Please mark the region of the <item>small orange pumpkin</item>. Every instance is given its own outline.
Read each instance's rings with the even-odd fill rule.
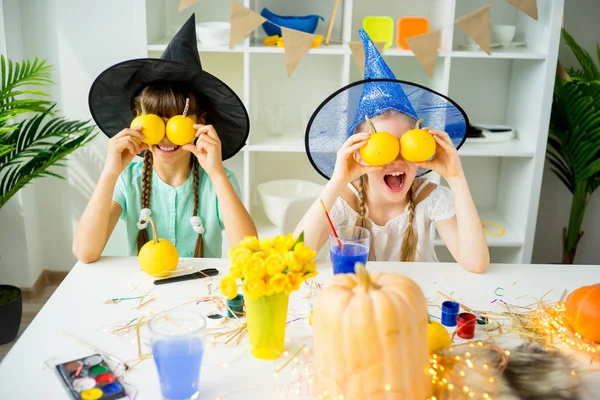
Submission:
[[[428,345],[428,313],[426,300],[419,286],[409,278],[395,274],[374,272],[370,276],[362,264],[356,263],[356,274],[336,274],[316,297],[311,317],[314,337],[314,397],[354,399],[426,399],[432,395],[432,382],[428,372],[430,367]]]
[[[574,331],[578,333],[584,338],[600,344],[600,283],[581,287],[573,291],[567,298],[565,302],[566,311],[565,316],[567,321]]]

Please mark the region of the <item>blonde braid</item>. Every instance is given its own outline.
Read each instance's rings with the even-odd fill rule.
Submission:
[[[197,216],[199,207],[199,170],[197,161],[196,157],[192,155],[192,173],[194,174],[193,179],[193,216]],[[198,234],[195,246],[194,253],[194,257],[199,258],[203,258],[203,239],[202,234]]]
[[[367,175],[360,176],[358,189],[359,197],[359,218],[357,222],[357,226],[361,227],[368,230],[366,219],[366,187],[368,182]],[[368,260],[375,260],[373,254],[373,250],[374,238],[371,231],[371,235],[370,246]]]
[[[358,226],[365,228],[366,226],[366,191],[367,177],[364,175],[359,178],[359,186],[358,190],[359,194],[359,215]]]
[[[144,153],[144,164],[143,168],[142,181],[141,204],[142,208],[150,208],[150,204],[151,184],[153,167],[153,159],[152,154],[148,149]],[[148,234],[146,229],[141,229],[138,234],[137,241],[138,253],[142,246],[148,242]]]
[[[409,189],[407,194],[408,198],[408,224],[403,237],[401,251],[400,261],[411,262],[415,260],[415,256],[417,243],[417,235],[413,225],[415,210],[415,203],[413,197],[413,190],[412,185]]]

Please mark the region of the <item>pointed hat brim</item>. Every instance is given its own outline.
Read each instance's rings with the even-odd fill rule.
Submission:
[[[383,86],[397,85],[406,95],[416,114],[424,120],[422,126],[447,132],[456,148],[460,148],[466,139],[466,133],[469,123],[467,115],[458,104],[448,97],[416,83],[392,79],[369,79],[354,82],[338,90],[321,103],[309,120],[305,135],[305,147],[309,160],[318,173],[326,179],[330,179],[334,169],[338,151],[350,136],[358,118],[359,102],[364,99],[364,94],[368,85]],[[431,171],[420,167],[416,176],[421,176]],[[376,115],[386,110],[382,107],[376,111]]]
[[[222,160],[229,159],[241,150],[245,144],[249,134],[250,125],[248,113],[242,101],[230,87],[218,78],[202,69],[198,53],[195,33],[194,14],[174,37],[161,58],[143,58],[124,61],[108,68],[95,79],[89,92],[88,101],[92,117],[104,134],[110,138],[129,126],[135,115],[133,100],[145,86],[155,83],[167,83],[184,84],[204,98],[207,105],[208,122],[214,126],[219,136],[222,146]]]

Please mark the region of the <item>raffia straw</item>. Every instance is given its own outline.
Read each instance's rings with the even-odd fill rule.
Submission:
[[[307,345],[302,345],[284,364],[275,371],[276,374],[280,373],[287,365],[295,359],[306,346]]]
[[[99,349],[96,347],[88,343],[69,334],[61,331],[60,333],[67,338],[79,344],[108,358],[125,367],[126,371],[130,368],[129,365],[111,354]]]
[[[136,326],[136,334],[137,348],[138,360],[140,360],[142,359],[141,348],[141,343],[139,331],[139,326]]]
[[[136,324],[130,325],[129,324],[122,327],[116,329],[111,332],[113,333],[117,333],[121,331],[129,329],[130,330],[134,328],[136,328],[136,329],[143,325],[147,324],[149,321],[148,319],[144,319],[144,317],[142,317],[142,319],[138,322]]]
[[[150,299],[136,307],[136,309],[140,309],[146,305],[156,300],[156,298],[154,297]]]
[[[240,339],[243,333],[247,328],[247,324],[244,324],[244,325],[236,330],[238,331],[234,333],[225,343],[225,344],[229,344],[229,342],[239,335]]]
[[[456,303],[465,310],[469,312],[475,313],[476,312],[463,304],[459,302],[453,298],[445,294],[440,291],[436,292],[441,296],[442,296],[448,300],[449,300]]]

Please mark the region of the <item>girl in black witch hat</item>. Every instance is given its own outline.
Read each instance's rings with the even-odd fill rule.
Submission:
[[[171,241],[176,247],[181,257],[222,257],[222,230],[226,231],[229,242],[234,245],[246,236],[256,236],[256,227],[240,199],[240,189],[236,177],[223,166],[223,161],[235,155],[244,145],[249,132],[249,119],[242,101],[226,84],[202,69],[196,43],[194,14],[173,38],[160,59],[142,59],[130,60],[110,67],[95,80],[89,93],[89,105],[94,120],[109,138],[107,160],[98,184],[79,222],[73,247],[74,254],[83,262],[93,262],[99,258],[119,218],[126,222],[130,255],[135,255],[148,240],[146,216],[151,216],[156,224],[159,237]],[[144,138],[144,131],[138,127],[129,128],[132,121],[139,114],[156,114],[166,123],[172,116],[181,115],[185,112],[195,122],[196,138],[194,142],[179,146],[170,141],[166,134],[158,143],[150,145],[141,142]],[[135,155],[143,152],[143,161],[132,161]]]

